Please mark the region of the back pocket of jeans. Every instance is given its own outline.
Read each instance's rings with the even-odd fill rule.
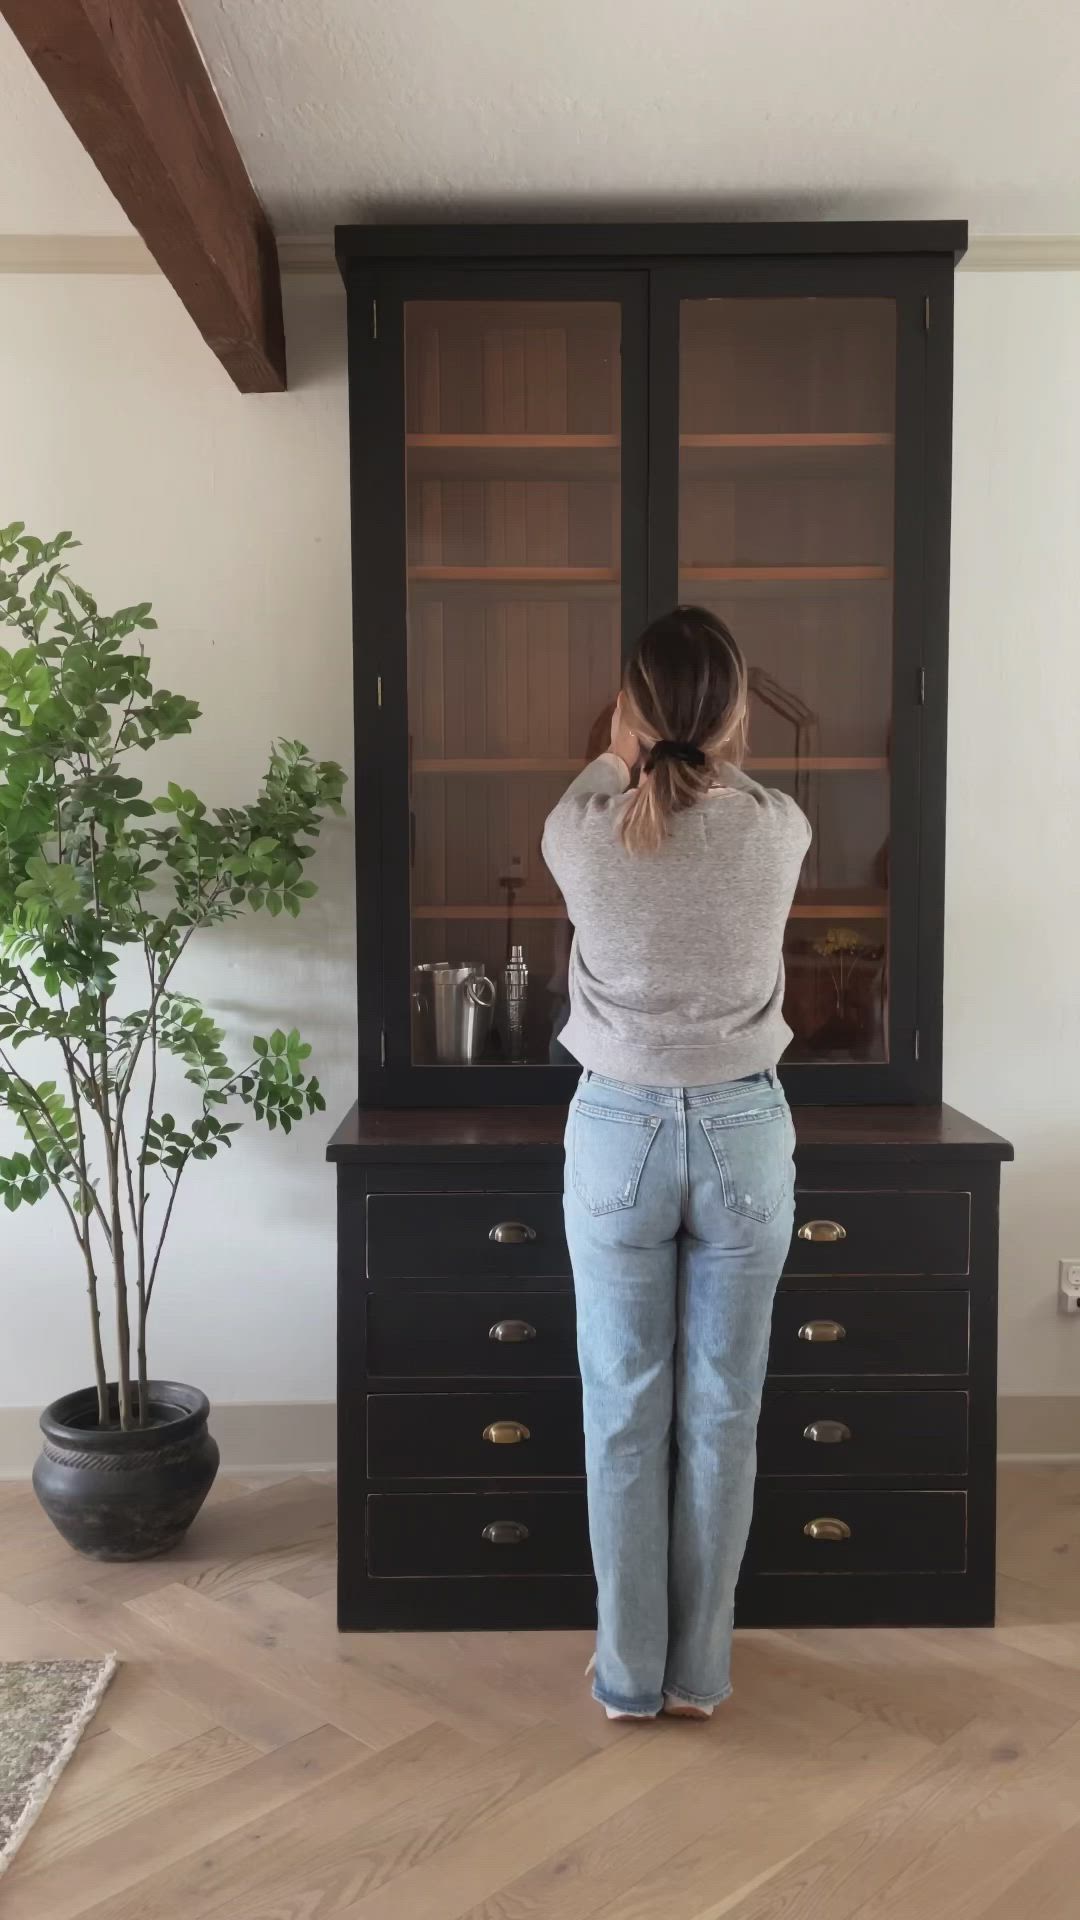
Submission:
[[[576,1196],[591,1214],[597,1215],[633,1207],[645,1161],[661,1123],[661,1119],[577,1101],[572,1109],[571,1150],[571,1180]]]
[[[702,1117],[701,1125],[718,1167],[726,1209],[762,1222],[770,1222],[792,1190],[792,1130],[786,1106],[780,1105],[729,1116]]]

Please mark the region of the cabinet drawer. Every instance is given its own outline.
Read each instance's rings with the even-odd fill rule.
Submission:
[[[955,1191],[816,1191],[796,1190],[795,1232],[785,1271],[797,1275],[964,1275],[969,1271],[970,1195]]]
[[[366,1502],[366,1556],[369,1575],[374,1578],[415,1577],[455,1577],[588,1576],[591,1571],[585,1492],[511,1492],[507,1494],[373,1495]]]
[[[772,1475],[912,1475],[963,1474],[967,1465],[968,1398],[964,1392],[846,1392],[780,1390],[767,1392],[758,1432],[758,1464],[760,1473]]]
[[[564,1234],[561,1193],[534,1192],[371,1194],[367,1202],[367,1273],[374,1278],[460,1278],[467,1281],[489,1278],[500,1281],[569,1276],[570,1262]]]
[[[753,1575],[813,1574],[820,1575],[962,1572],[966,1563],[966,1495],[961,1491],[873,1491],[830,1488],[827,1484],[797,1488],[758,1485],[745,1571]],[[812,1523],[819,1529],[817,1539],[805,1531]],[[824,1537],[836,1531],[840,1538]]]
[[[369,1477],[459,1478],[478,1477],[490,1479],[583,1475],[584,1459],[580,1387],[567,1385],[540,1389],[494,1388],[475,1393],[372,1394],[367,1400]]]
[[[775,1299],[769,1357],[769,1376],[918,1375],[967,1374],[970,1297],[966,1291],[854,1290],[780,1287]]]
[[[574,1298],[572,1292],[514,1292],[495,1288],[485,1292],[425,1292],[398,1290],[392,1293],[372,1293],[367,1300],[368,1373],[375,1376],[434,1377],[457,1376],[577,1376]]]

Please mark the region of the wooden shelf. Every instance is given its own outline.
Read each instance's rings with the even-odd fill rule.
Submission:
[[[499,774],[510,773],[533,774],[557,772],[571,774],[579,772],[586,763],[581,757],[527,757],[521,758],[459,757],[455,758],[419,758],[413,761],[412,770],[414,774]]]
[[[888,770],[889,761],[883,756],[860,756],[850,757],[808,756],[800,758],[793,756],[751,756],[744,762],[748,772],[763,771],[864,772]]]
[[[718,434],[690,433],[680,436],[680,478],[685,482],[750,479],[804,479],[815,476],[853,478],[883,487],[891,482],[894,435],[885,433],[830,433]]]
[[[517,902],[511,907],[504,902],[488,905],[456,905],[414,906],[411,913],[414,920],[500,921],[514,919],[541,920],[566,920],[566,909],[560,904],[528,904]]]
[[[886,894],[866,891],[846,894],[823,892],[819,895],[804,894],[796,898],[789,918],[799,920],[882,920],[888,917]],[[562,920],[566,918],[565,908],[559,904],[534,904],[517,902],[511,907],[505,902],[487,904],[415,905],[412,910],[413,920],[501,921],[511,919],[536,920]]]
[[[680,448],[689,450],[706,449],[712,450],[751,449],[764,451],[814,449],[845,450],[892,447],[896,442],[893,433],[855,432],[811,433],[789,432],[783,433],[686,433],[680,434]]]
[[[472,600],[487,600],[609,597],[618,592],[619,572],[613,567],[524,566],[461,567],[455,566],[417,565],[409,568],[410,592],[415,598],[440,598],[450,594],[460,594]]]
[[[804,890],[797,894],[789,918],[795,920],[883,920],[888,918],[888,896],[882,889],[856,889],[836,890],[820,889],[816,891]]]
[[[465,434],[411,433],[406,436],[407,468],[410,477],[551,479],[618,478],[620,438],[615,434]]]
[[[721,609],[735,601],[781,599],[842,600],[850,606],[853,594],[880,595],[894,578],[890,568],[875,566],[713,566],[685,565],[680,570],[680,597],[683,601],[698,599]]]
[[[851,583],[888,581],[892,577],[890,568],[870,565],[825,566],[790,565],[762,566],[726,565],[722,566],[688,565],[680,568],[681,577],[684,581],[811,584],[821,582]]]
[[[409,568],[409,578],[420,583],[435,584],[481,583],[594,584],[616,584],[619,576],[614,568],[555,566],[495,566],[477,567],[418,565]]]
[[[485,774],[489,775],[562,773],[573,774],[581,770],[585,763],[582,758],[562,757],[521,758],[470,757],[464,758],[425,758],[414,759],[412,770],[415,775],[452,774]],[[833,757],[811,756],[803,757],[750,757],[746,762],[747,771],[768,771],[861,772],[886,770],[889,762],[885,757]]]

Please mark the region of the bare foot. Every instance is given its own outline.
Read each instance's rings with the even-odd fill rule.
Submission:
[[[708,1720],[711,1716],[711,1710],[704,1709],[685,1703],[674,1701],[666,1701],[663,1710],[666,1715],[673,1717],[681,1717],[698,1721]]]

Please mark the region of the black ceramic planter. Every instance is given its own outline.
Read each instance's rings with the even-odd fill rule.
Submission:
[[[146,1426],[122,1433],[118,1425],[102,1430],[97,1424],[97,1397],[93,1388],[67,1395],[52,1404],[40,1418],[45,1441],[33,1473],[34,1489],[47,1515],[71,1547],[97,1560],[124,1561],[148,1558],[167,1552],[182,1539],[209,1491],[219,1466],[219,1450],[208,1430],[209,1402],[200,1391],[175,1382],[149,1382],[150,1418]],[[116,1388],[110,1388],[110,1408],[118,1420]]]

